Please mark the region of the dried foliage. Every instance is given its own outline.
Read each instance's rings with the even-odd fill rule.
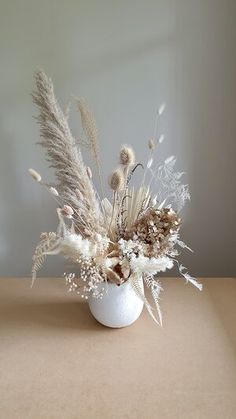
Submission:
[[[157,195],[159,203],[165,201],[165,205],[171,204],[174,209],[179,213],[185,204],[186,200],[190,200],[190,195],[188,185],[182,184],[181,179],[184,173],[185,172],[175,172],[174,169],[176,163],[176,159],[172,156],[165,160],[164,164],[157,167],[156,171],[152,172],[152,179],[158,186],[158,190]]]
[[[167,254],[170,249],[172,249],[173,242],[169,240],[172,235],[179,230],[180,225],[181,221],[177,214],[171,209],[167,208],[160,209],[156,209],[150,206],[144,213],[143,215],[138,218],[131,228],[126,231],[124,236],[126,240],[138,240],[143,243],[145,243],[144,248],[144,253],[150,257],[154,257],[158,255],[162,255]]]
[[[49,164],[55,171],[57,183],[50,185],[43,182],[40,174],[33,169],[29,170],[31,176],[40,184],[45,186],[58,203],[57,213],[59,218],[58,230],[54,233],[43,233],[33,256],[32,278],[34,280],[47,255],[61,254],[80,268],[80,276],[73,273],[64,274],[69,291],[74,291],[86,300],[90,297],[101,298],[106,291],[107,283],[111,282],[122,286],[123,282],[130,281],[136,293],[140,297],[154,321],[162,326],[162,317],[159,302],[162,286],[156,277],[159,272],[164,272],[176,263],[182,276],[199,289],[203,287],[187,271],[185,267],[178,262],[179,249],[190,249],[180,238],[181,220],[179,214],[186,200],[190,198],[188,186],[181,183],[183,173],[173,171],[176,161],[174,157],[167,158],[163,164],[155,167],[155,157],[156,145],[163,141],[163,133],[156,139],[158,132],[158,119],[165,109],[163,104],[159,109],[155,120],[154,138],[147,143],[149,150],[147,164],[135,163],[135,156],[132,147],[126,145],[121,148],[119,155],[120,166],[113,171],[109,179],[109,185],[113,195],[111,201],[106,197],[101,200],[92,182],[92,171],[84,162],[80,150],[77,146],[68,124],[68,113],[63,113],[54,95],[52,83],[43,72],[37,72],[36,77],[36,88],[33,99],[39,110],[38,121],[40,125],[41,144],[46,151]],[[96,163],[102,188],[101,168],[98,149],[98,132],[93,115],[85,101],[78,98],[77,104],[80,114],[84,137],[80,139],[80,144],[88,147]],[[143,169],[143,177],[138,188],[131,187],[133,177],[139,167]],[[150,302],[145,293],[145,286],[150,290]],[[156,183],[158,187],[153,195],[152,186]]]
[[[35,74],[36,86],[36,90],[33,94],[33,99],[39,110],[38,123],[39,121],[41,138],[40,143],[47,153],[47,158],[51,167],[55,169],[55,174],[58,182],[57,186],[62,202],[72,207],[75,213],[75,224],[79,231],[84,235],[85,227],[91,231],[101,231],[101,226],[100,222],[102,222],[100,208],[93,185],[87,174],[86,167],[84,164],[80,150],[76,147],[74,138],[72,136],[67,120],[62,111],[54,95],[53,86],[51,80],[41,71]],[[82,206],[76,192],[78,189],[83,196],[83,204]]]
[[[85,137],[80,139],[80,143],[89,149],[93,158],[94,158],[99,178],[101,191],[104,196],[103,188],[103,184],[101,170],[101,164],[98,145],[98,131],[95,119],[92,112],[89,107],[87,103],[84,99],[77,99],[77,106],[80,113],[81,121],[82,126]]]

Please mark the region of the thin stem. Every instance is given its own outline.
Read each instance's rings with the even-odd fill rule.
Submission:
[[[109,232],[111,229],[111,228],[113,221],[115,207],[116,199],[116,191],[114,191],[113,194],[113,198],[112,213],[111,218],[108,230]]]

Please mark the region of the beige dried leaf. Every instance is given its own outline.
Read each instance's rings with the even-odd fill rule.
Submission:
[[[105,268],[105,273],[107,277],[108,280],[112,283],[120,284],[122,283],[122,279],[120,277],[113,269],[109,268]]]

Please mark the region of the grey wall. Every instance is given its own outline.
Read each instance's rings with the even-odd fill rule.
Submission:
[[[187,177],[192,193],[192,200],[185,210],[185,224],[183,228],[183,237],[195,251],[195,255],[183,255],[182,261],[187,264],[194,275],[211,276],[231,276],[235,274],[235,163],[236,117],[236,4],[235,0],[162,0],[129,1],[33,0],[1,0],[0,27],[0,142],[0,276],[24,276],[30,273],[32,250],[41,231],[53,231],[56,225],[55,206],[48,195],[29,179],[26,168],[34,167],[50,178],[42,152],[35,144],[38,138],[38,129],[32,117],[36,112],[31,101],[30,93],[33,88],[33,71],[42,67],[53,78],[57,94],[64,107],[71,93],[86,97],[92,106],[100,129],[101,146],[105,177],[114,166],[120,142],[128,142],[134,146],[140,159],[144,156],[145,143],[152,134],[155,109],[160,102],[165,101],[168,106],[161,127],[167,139],[160,150],[160,159],[172,154],[177,155],[179,168],[187,171]],[[54,258],[50,260],[42,275],[56,275],[63,272],[62,261]],[[79,135],[79,118],[74,110],[71,116],[71,124],[75,135]]]

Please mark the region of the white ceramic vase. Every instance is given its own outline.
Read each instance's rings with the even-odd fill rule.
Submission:
[[[95,319],[102,324],[108,327],[115,328],[120,328],[125,327],[130,325],[138,319],[143,309],[143,302],[136,293],[133,288],[131,284],[130,279],[119,286],[115,284],[111,283],[107,283],[107,292],[103,295],[102,299],[98,299],[90,297],[89,300],[89,304],[90,310]],[[140,285],[143,289],[143,282],[141,277],[140,280]]]

